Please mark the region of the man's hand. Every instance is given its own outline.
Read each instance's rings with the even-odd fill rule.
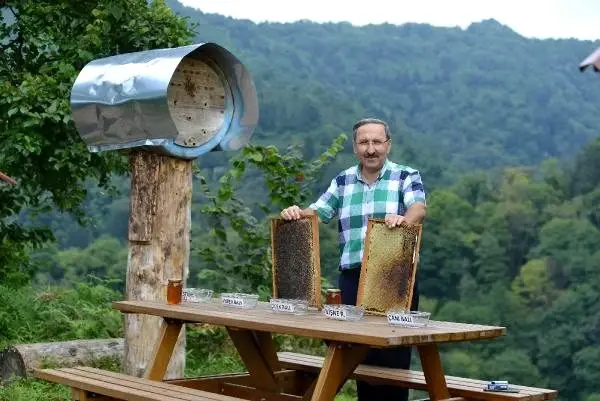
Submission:
[[[280,214],[283,219],[288,220],[297,220],[305,216],[305,215],[303,211],[299,206],[295,205],[293,205],[283,210]]]
[[[392,228],[403,224],[406,222],[406,218],[403,216],[398,215],[394,214],[387,214],[385,218],[385,224],[389,227],[387,228]]]

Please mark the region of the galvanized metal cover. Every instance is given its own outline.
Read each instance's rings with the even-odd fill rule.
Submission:
[[[600,72],[600,48],[598,48],[591,54],[582,61],[579,66],[580,71],[584,71],[588,67],[592,66],[594,71],[596,72]]]
[[[230,52],[215,43],[202,43],[178,48],[160,49],[117,55],[92,61],[83,68],[73,86],[71,94],[72,115],[77,129],[91,152],[141,147],[176,157],[191,159],[213,150],[236,150],[248,143],[258,122],[258,99],[252,78],[246,67]]]

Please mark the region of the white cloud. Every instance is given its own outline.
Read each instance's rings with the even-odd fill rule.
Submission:
[[[258,22],[268,21],[289,22],[305,19],[317,22],[332,22],[347,21],[355,25],[385,23],[402,24],[408,22],[428,23],[437,26],[459,26],[464,28],[473,22],[494,18],[524,36],[542,38],[574,38],[594,40],[600,39],[600,1],[596,0],[410,0],[370,0],[366,2],[333,0],[306,0],[302,1],[270,0],[178,0],[184,5],[198,8],[207,13],[216,13],[237,18],[249,19]]]

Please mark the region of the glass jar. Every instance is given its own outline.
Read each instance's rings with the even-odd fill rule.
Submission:
[[[167,287],[167,304],[180,304],[182,299],[182,279],[169,279]]]
[[[328,289],[327,292],[326,300],[326,304],[340,304],[342,303],[341,294],[341,290],[339,289]]]

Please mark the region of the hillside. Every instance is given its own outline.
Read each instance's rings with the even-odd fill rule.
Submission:
[[[600,42],[569,40],[529,40],[493,20],[472,24],[468,29],[431,27],[423,24],[355,26],[346,23],[328,24],[301,22],[291,24],[269,23],[256,24],[247,20],[237,20],[184,7],[175,0],[168,0],[169,5],[178,13],[198,24],[196,41],[214,41],[231,49],[248,65],[254,75],[261,102],[261,118],[257,138],[278,144],[304,141],[309,149],[319,149],[341,130],[347,132],[355,120],[366,115],[383,117],[391,121],[402,147],[409,146],[408,152],[402,156],[420,167],[434,167],[436,158],[443,157],[444,163],[435,167],[444,170],[454,167],[461,171],[474,168],[490,168],[507,165],[534,165],[547,156],[570,156],[597,134],[600,123],[600,90],[588,90],[594,76],[578,72],[577,66]]]
[[[421,169],[427,191],[428,214],[424,223],[418,270],[420,309],[432,312],[432,319],[506,326],[508,335],[491,342],[456,344],[443,349],[443,363],[446,374],[485,379],[500,378],[525,385],[560,389],[559,401],[599,401],[600,357],[600,197],[599,75],[578,73],[577,63],[600,43],[525,39],[496,21],[485,21],[463,30],[418,25],[354,27],[348,24],[256,24],[185,9],[172,0],[171,5],[198,25],[199,40],[213,40],[236,52],[253,71],[260,96],[261,120],[254,141],[239,152],[206,154],[198,159],[193,183],[189,269],[186,286],[211,288],[216,292],[256,292],[265,300],[272,294],[270,216],[291,204],[307,205],[342,167],[354,162],[350,140],[343,140],[355,120],[369,114],[389,119],[393,129],[393,159]],[[121,153],[90,154],[72,125],[68,93],[83,62],[110,54],[189,43],[192,32],[159,1],[133,0],[79,2],[80,7],[50,0],[12,3],[19,8],[12,26],[0,23],[0,35],[6,43],[0,70],[0,169],[16,179],[19,185],[0,185],[0,345],[122,336],[122,321],[111,302],[124,296],[129,255],[129,179]],[[188,330],[186,378],[243,369],[225,331],[195,325]],[[323,288],[337,287],[339,255],[337,221],[319,225],[319,254]],[[68,400],[72,396],[30,381],[0,387],[0,401]],[[280,348],[317,354],[323,347],[319,341],[281,338]],[[168,245],[146,262],[155,270],[170,262]],[[287,146],[294,143],[303,145],[303,153]],[[105,361],[118,370],[118,361]]]

